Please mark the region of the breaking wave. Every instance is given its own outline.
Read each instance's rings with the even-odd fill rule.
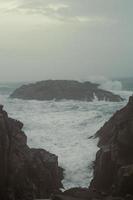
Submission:
[[[122,89],[122,83],[119,81],[110,79],[106,77],[102,76],[91,76],[88,78],[88,82],[89,80],[90,82],[99,84],[99,88],[110,91],[121,91]]]

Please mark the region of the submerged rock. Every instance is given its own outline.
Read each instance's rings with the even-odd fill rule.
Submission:
[[[54,100],[52,99],[59,100],[65,99],[70,100],[92,101],[96,98],[99,100],[118,102],[124,100],[118,95],[116,95],[111,92],[103,90],[98,88],[99,85],[94,83],[86,82],[80,83],[82,82],[67,80],[49,80],[45,81],[41,81],[33,84],[25,85],[24,85],[17,89],[12,93],[10,97],[13,98],[27,99],[30,100],[32,99],[37,100]]]
[[[58,191],[61,183],[58,171],[59,171],[58,164],[58,157],[42,149],[32,149],[27,146],[27,138],[22,130],[23,124],[18,121],[8,117],[7,112],[3,111],[3,107],[1,104],[0,109],[0,200],[28,200],[36,198],[48,198],[54,191]]]

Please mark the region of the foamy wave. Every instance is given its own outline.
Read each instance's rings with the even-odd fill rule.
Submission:
[[[115,91],[121,91],[122,89],[122,84],[121,82],[116,80],[112,80],[104,76],[90,76],[87,80],[93,83],[96,83],[100,85],[99,88],[110,91],[114,90]]]
[[[120,91],[122,90],[122,85],[120,81],[115,81],[109,80],[104,83],[100,85],[100,88],[107,90],[111,90]]]

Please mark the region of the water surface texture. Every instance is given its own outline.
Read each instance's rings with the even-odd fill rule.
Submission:
[[[125,91],[115,91],[115,93],[120,94],[125,98],[125,102],[119,102],[115,103],[102,101],[97,101],[96,98],[93,102],[69,101],[64,100],[59,102],[53,101],[43,101],[10,99],[9,95],[14,89],[20,85],[20,83],[12,84],[6,83],[0,84],[0,103],[4,105],[5,110],[8,112],[9,116],[19,120],[24,123],[24,130],[28,138],[28,146],[38,148],[43,148],[57,155],[58,155],[59,165],[65,169],[64,173],[64,177],[63,184],[66,190],[67,188],[80,186],[83,187],[87,187],[91,181],[93,172],[92,168],[95,157],[96,152],[98,149],[96,145],[97,143],[97,139],[89,138],[89,137],[94,135],[97,130],[110,118],[115,111],[123,107],[126,103],[128,98],[131,94],[131,92]]]

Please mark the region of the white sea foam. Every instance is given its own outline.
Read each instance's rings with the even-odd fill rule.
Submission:
[[[65,175],[63,182],[65,189],[72,187],[82,186],[83,187],[88,186],[90,181],[92,177],[92,166],[95,156],[97,149],[97,140],[93,139],[89,139],[89,137],[94,135],[97,130],[107,121],[114,112],[122,107],[126,104],[126,101],[117,103],[114,103],[102,101],[87,102],[73,101],[62,101],[58,102],[54,101],[28,101],[13,99],[8,98],[8,95],[0,95],[0,102],[5,105],[5,109],[6,109],[11,117],[21,120],[24,124],[24,130],[28,137],[28,144],[32,147],[39,148],[43,148],[57,155],[59,159],[59,165],[65,169],[64,175]],[[129,95],[130,97],[131,92],[118,91],[127,99]]]
[[[99,88],[106,90],[121,91],[122,89],[122,83],[119,81],[110,79],[110,78],[103,76],[89,76],[87,80],[93,83],[95,83],[100,84]]]

